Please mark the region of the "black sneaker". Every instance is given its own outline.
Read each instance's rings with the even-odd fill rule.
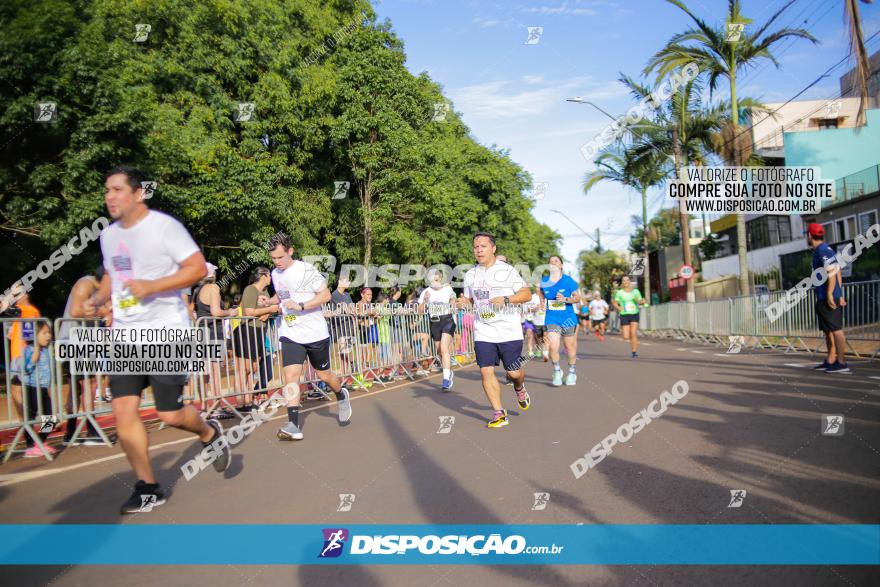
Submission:
[[[820,365],[816,365],[818,366],[813,367],[813,370],[822,371],[826,371],[829,367],[833,366],[826,360]]]
[[[148,484],[139,479],[135,485],[133,495],[121,506],[121,514],[148,513],[154,508],[165,503],[165,497],[163,492],[158,484]]]
[[[325,398],[324,394],[317,390],[312,390],[307,394],[306,398],[310,400],[321,400],[325,399]]]
[[[224,442],[215,445],[214,450],[216,456],[213,462],[213,465],[216,471],[221,473],[227,470],[231,462],[231,448],[228,443],[223,434],[223,429],[220,423],[216,420],[208,420],[207,424],[215,430],[215,434],[211,441],[202,443],[205,448],[223,438]]]
[[[254,411],[257,407],[253,404],[247,404],[247,405],[236,408],[238,412],[243,413],[248,413]]]

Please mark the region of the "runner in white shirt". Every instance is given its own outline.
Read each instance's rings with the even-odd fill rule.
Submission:
[[[523,329],[528,348],[527,355],[531,358],[539,358],[543,344],[542,338],[544,332],[540,338],[536,335],[535,318],[536,310],[542,306],[538,294],[532,292],[531,299],[527,304],[525,308],[526,311],[522,314],[523,325]]]
[[[339,404],[338,419],[340,423],[349,422],[352,412],[349,392],[330,369],[330,336],[326,319],[321,306],[331,300],[331,293],[324,278],[313,265],[293,258],[293,249],[288,236],[281,233],[272,238],[268,246],[270,256],[276,268],[272,272],[272,281],[276,294],[270,298],[260,297],[259,301],[261,305],[270,307],[282,316],[279,332],[284,378],[287,383],[284,392],[287,399],[288,423],[277,432],[278,440],[301,440],[303,436],[300,425],[301,396],[299,384],[306,356],[319,378],[333,391]]]
[[[590,318],[593,327],[600,341],[604,342],[605,327],[609,305],[600,296],[600,292],[595,290],[592,300],[589,305]]]
[[[474,326],[475,351],[477,362],[481,370],[483,389],[494,411],[493,417],[486,425],[492,429],[508,425],[507,411],[502,408],[500,384],[493,370],[500,360],[513,383],[520,409],[527,410],[530,406],[530,398],[524,386],[525,375],[522,365],[523,334],[520,322],[520,313],[513,305],[527,303],[531,298],[531,293],[517,270],[506,263],[497,261],[495,239],[489,233],[481,232],[473,237],[473,250],[478,265],[466,273],[464,281],[464,298],[473,305],[476,316]]]
[[[82,306],[87,316],[95,317],[95,309],[112,299],[112,328],[190,328],[189,311],[181,296],[181,291],[197,282],[207,274],[205,259],[194,241],[182,224],[171,216],[151,210],[145,205],[143,183],[149,179],[139,169],[118,166],[105,175],[105,202],[110,216],[116,221],[101,233],[100,243],[106,272],[96,293]],[[112,407],[120,443],[137,478],[133,494],[120,510],[123,514],[149,511],[165,502],[164,494],[155,479],[149,457],[149,442],[147,433],[139,414],[140,395],[147,386],[152,388],[158,417],[166,424],[197,434],[205,447],[211,445],[216,457],[213,464],[216,471],[224,472],[232,459],[229,446],[218,421],[204,422],[193,405],[184,405],[182,401],[187,375],[136,375],[112,375],[108,377],[112,395]]]
[[[451,286],[443,283],[443,277],[440,271],[435,271],[429,278],[430,287],[423,289],[418,301],[420,313],[427,311],[429,315],[431,336],[438,348],[443,374],[441,389],[446,392],[453,387],[453,373],[451,367],[451,350],[452,340],[456,330],[456,325],[452,313],[452,304],[456,299],[455,293]]]

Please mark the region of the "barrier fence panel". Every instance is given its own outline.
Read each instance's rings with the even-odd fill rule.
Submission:
[[[63,400],[59,406],[59,417],[65,424],[65,438],[70,444],[85,443],[91,445],[99,445],[112,446],[112,442],[100,424],[99,417],[112,414],[109,378],[99,372],[74,373],[69,360],[60,360],[55,362],[55,371],[57,379],[61,384]],[[103,320],[97,319],[59,318],[54,322],[55,341],[70,341],[70,331],[74,328],[96,328],[104,326]],[[153,403],[149,393],[142,405],[149,407]]]
[[[52,341],[52,325],[47,318],[3,318],[3,353],[5,404],[5,413],[0,421],[0,433],[16,429],[2,461],[7,462],[15,452],[26,452],[26,456],[36,456],[30,448],[35,446],[43,457],[51,461],[53,452],[44,441],[59,424],[58,409],[60,397],[54,358],[54,345]],[[23,448],[18,447],[23,442]]]
[[[811,350],[802,339],[822,339],[823,335],[819,330],[816,315],[816,298],[812,288],[805,295],[783,292],[702,301],[694,303],[672,302],[650,307],[641,325],[648,330],[663,335],[670,330],[686,337],[693,336],[701,340],[712,339],[719,343],[727,336],[755,337],[756,345],[776,347],[779,343],[786,345],[788,350],[795,350],[798,342],[805,350]],[[880,343],[880,281],[844,283],[844,298],[846,302],[843,312],[843,327],[848,341],[873,342]],[[878,347],[874,352],[875,357],[880,351]]]

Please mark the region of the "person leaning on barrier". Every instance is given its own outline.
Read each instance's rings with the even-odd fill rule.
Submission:
[[[239,315],[237,309],[223,309],[220,289],[216,282],[216,276],[217,266],[206,262],[207,275],[199,282],[193,290],[191,299],[197,326],[206,330],[208,342],[224,341],[223,323],[222,318]],[[209,386],[210,395],[204,399],[214,399],[221,397],[221,374],[220,363],[222,359],[209,361]],[[225,408],[212,416],[222,419],[232,418],[233,414]]]
[[[75,283],[68,297],[59,334],[60,341],[69,341],[71,327],[101,327],[101,321],[109,325],[112,321],[112,305],[109,301],[101,307],[96,309],[94,314],[86,313],[86,303],[98,290],[105,273],[104,267],[100,264],[95,270],[93,275],[84,276]],[[77,387],[77,393],[81,394],[78,399],[78,410],[92,411],[93,399],[100,400],[102,388],[107,378],[99,373],[94,377],[82,376]],[[73,440],[73,436],[78,424],[78,418],[73,418],[66,423],[63,446],[79,445],[92,446],[103,446],[104,442],[90,420],[86,418],[86,435]],[[64,383],[62,389],[65,408],[70,412],[74,409],[71,391],[71,384],[75,383],[76,377],[70,374],[71,383]],[[103,398],[109,401],[113,399],[108,393]],[[70,363],[62,363],[69,371]]]

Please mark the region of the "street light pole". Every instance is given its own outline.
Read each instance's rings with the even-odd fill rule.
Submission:
[[[574,97],[566,99],[566,101],[571,102],[590,105],[602,113],[613,121],[617,121],[617,118],[613,116],[603,109],[594,103],[586,100],[579,96]]]
[[[569,217],[559,210],[552,209],[549,211],[559,214],[565,218],[583,234],[592,240],[596,244],[597,248],[601,253],[601,245],[600,241],[595,238],[583,229],[578,225]],[[597,236],[599,236],[599,231],[597,228]]]

